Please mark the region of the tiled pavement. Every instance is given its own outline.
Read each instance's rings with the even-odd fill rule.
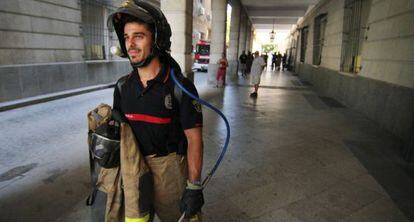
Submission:
[[[393,136],[382,130],[367,118],[330,98],[321,98],[316,95],[309,83],[301,81],[289,72],[273,72],[269,70],[262,77],[262,85],[257,100],[249,97],[251,89],[247,80],[240,79],[237,83],[230,83],[224,90],[222,98],[213,100],[224,112],[229,119],[232,129],[231,143],[225,159],[205,191],[206,204],[204,208],[204,221],[388,221],[407,221],[414,220],[414,166],[401,161],[399,154],[399,143]],[[219,151],[217,147],[223,142],[224,125],[213,115],[206,113],[205,136],[205,173],[211,168]]]
[[[326,221],[414,221],[414,166],[401,160],[398,140],[383,130],[367,118],[330,98],[319,98],[309,83],[301,81],[289,72],[274,72],[268,71],[262,75],[262,86],[257,99],[250,98],[249,94],[252,90],[246,78],[228,84],[219,96],[210,97],[210,101],[221,109],[229,119],[232,130],[230,147],[222,163],[205,191],[204,221],[224,222],[235,221],[273,222]],[[205,148],[204,175],[210,170],[219,154],[225,135],[224,123],[212,112],[204,108],[204,142]],[[62,215],[58,221],[90,221],[88,208],[84,206],[84,195],[67,215]],[[87,178],[87,163],[82,166],[84,178]]]

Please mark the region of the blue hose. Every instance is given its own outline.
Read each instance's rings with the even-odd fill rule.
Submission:
[[[230,134],[230,128],[229,123],[227,119],[223,113],[218,109],[209,103],[202,99],[196,96],[183,87],[182,85],[177,79],[174,73],[174,69],[171,69],[171,76],[175,84],[185,93],[192,98],[216,112],[224,121],[226,125],[227,133],[224,145],[220,155],[217,160],[214,166],[203,181],[202,184],[203,190],[207,184],[208,183],[220,164],[227,150],[228,144],[229,144]]]

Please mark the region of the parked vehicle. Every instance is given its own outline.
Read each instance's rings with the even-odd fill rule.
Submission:
[[[194,60],[193,67],[192,69],[194,69],[198,71],[207,71],[210,57],[210,42],[205,40],[199,40],[196,44]]]

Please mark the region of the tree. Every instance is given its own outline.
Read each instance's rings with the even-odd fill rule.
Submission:
[[[276,51],[278,47],[277,46],[276,44],[262,44],[262,47],[261,45],[262,50],[260,50],[264,53],[268,53],[271,52]]]

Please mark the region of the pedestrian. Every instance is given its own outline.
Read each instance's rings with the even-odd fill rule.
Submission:
[[[254,86],[254,92],[253,92],[249,95],[252,97],[257,97],[258,90],[260,82],[262,72],[266,64],[262,56],[259,56],[259,52],[257,51],[254,53],[255,57],[252,64],[251,73],[251,82]]]
[[[248,51],[246,63],[246,74],[250,74],[251,70],[252,63],[254,58],[253,57],[252,53],[249,51]]]
[[[171,42],[171,29],[169,24],[161,10],[151,4],[144,1],[127,1],[109,17],[108,21],[116,31],[123,54],[129,59],[133,69],[131,73],[119,79],[117,85],[121,84],[121,88],[115,87],[113,99],[113,109],[118,111],[125,116],[139,145],[140,152],[145,158],[145,162],[152,173],[154,190],[153,205],[149,215],[142,218],[129,218],[125,215],[125,221],[151,221],[155,212],[162,221],[178,221],[182,213],[185,213],[185,218],[192,219],[198,216],[204,202],[201,184],[201,175],[203,155],[202,130],[202,113],[200,104],[183,92],[178,102],[174,95],[174,83],[169,75],[173,71],[178,75],[181,71],[179,66],[169,53]],[[182,76],[182,86],[197,96],[197,91],[193,83],[186,78]]]
[[[280,66],[282,61],[282,56],[280,52],[278,52],[277,57],[277,70],[280,70]]]
[[[267,66],[268,56],[266,52],[263,56],[263,58],[266,64],[265,67],[266,70]]]
[[[247,55],[246,55],[244,50],[243,50],[241,55],[239,56],[240,68],[242,75],[242,77],[246,77],[246,67]]]
[[[275,51],[272,55],[272,63],[271,68],[273,71],[275,67],[277,62],[277,55]]]
[[[226,69],[228,66],[228,62],[226,58],[226,54],[224,53],[222,53],[222,58],[217,61],[217,65],[218,63],[219,65],[216,76],[217,84],[216,82],[216,87],[222,86],[226,85],[225,84],[224,80],[225,82]]]
[[[282,70],[283,72],[286,67],[287,69],[287,53],[284,53],[283,57],[282,58]]]

